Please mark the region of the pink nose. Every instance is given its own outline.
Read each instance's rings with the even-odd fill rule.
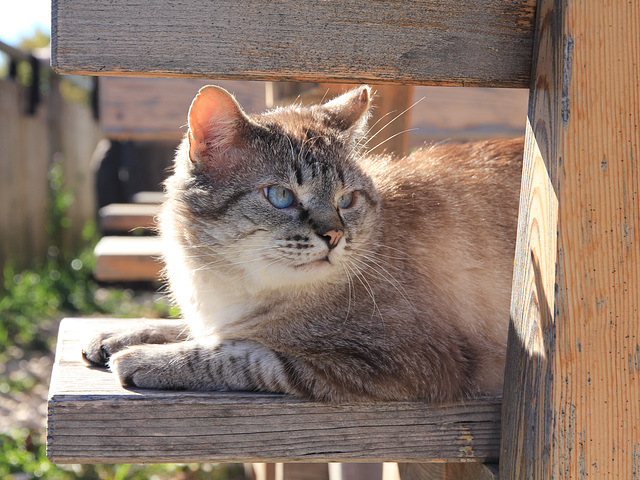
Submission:
[[[340,239],[344,234],[343,230],[333,229],[324,233],[323,236],[327,242],[330,250],[336,247]]]

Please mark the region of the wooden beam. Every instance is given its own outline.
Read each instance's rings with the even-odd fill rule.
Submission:
[[[79,319],[64,319],[61,324],[48,404],[48,456],[55,463],[257,462],[398,461],[421,461],[480,462],[497,459],[500,439],[500,399],[480,399],[452,405],[431,405],[417,402],[338,404],[314,403],[276,394],[160,391],[122,388],[111,373],[87,366],[80,357],[82,341],[96,332],[123,328],[141,320]]]
[[[539,7],[519,222],[503,415],[503,439],[500,462],[501,478],[561,479],[566,478],[639,478],[640,474],[640,344],[638,324],[640,301],[640,177],[637,164],[640,154],[640,3],[623,0],[600,2],[541,0]]]
[[[60,73],[127,76],[177,76],[256,80],[314,81],[494,86],[529,86],[535,0],[461,0],[450,2],[380,0],[372,3],[368,0],[325,1],[301,0],[238,2],[234,0],[183,0],[172,2],[161,0],[52,0],[52,66]]]

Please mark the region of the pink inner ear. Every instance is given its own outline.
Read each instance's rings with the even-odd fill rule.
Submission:
[[[235,99],[224,89],[214,86],[208,86],[202,88],[191,104],[188,117],[189,125],[190,159],[194,161],[203,160],[209,150],[215,149],[223,151],[231,146],[235,139],[244,114]]]

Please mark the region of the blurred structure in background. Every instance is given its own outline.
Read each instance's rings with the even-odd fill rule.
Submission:
[[[31,54],[0,43],[0,49],[7,57],[6,75],[0,81],[0,267],[9,259],[16,267],[24,267],[46,257],[52,220],[63,222],[61,238],[55,242],[74,249],[82,239],[80,233],[87,221],[102,217],[98,213],[104,206],[134,203],[157,203],[162,196],[150,198],[148,192],[159,194],[171,166],[175,150],[185,132],[188,106],[200,87],[214,83],[232,92],[248,113],[258,113],[268,108],[292,103],[311,104],[332,98],[352,86],[345,84],[231,81],[171,78],[61,77],[49,69],[48,48]],[[425,143],[447,140],[461,141],[522,135],[528,97],[527,90],[373,85],[375,95],[369,147],[379,153],[386,151],[401,156]],[[57,165],[64,181],[62,188],[68,204],[62,220],[49,213],[60,200],[61,191],[51,193],[51,169]]]
[[[93,161],[96,172],[96,187],[98,208],[114,203],[131,203],[139,192],[160,191],[172,162],[175,150],[186,131],[186,119],[189,106],[195,95],[202,86],[215,83],[234,93],[248,113],[260,112],[265,109],[265,88],[263,82],[254,82],[151,78],[100,77],[97,92],[100,129],[104,138],[96,150]]]
[[[95,209],[91,166],[89,160],[101,136],[92,104],[93,81],[84,77],[59,77],[49,68],[48,49],[27,53],[0,42],[0,50],[6,75],[0,79],[0,268],[9,260],[16,268],[23,268],[45,258],[51,242],[50,231],[61,232],[55,241],[57,247],[66,246],[74,249],[81,240],[80,233],[87,220],[95,218]],[[62,218],[52,217],[49,213],[61,205],[55,205],[48,176],[55,166],[62,170],[65,185],[57,186],[69,194],[56,197],[55,201],[68,203]],[[54,219],[63,225],[50,225]]]

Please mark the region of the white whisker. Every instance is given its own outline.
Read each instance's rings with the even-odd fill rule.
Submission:
[[[255,270],[252,270],[250,273],[253,274],[257,273],[270,267],[276,264],[281,262],[281,259],[275,259],[275,260]],[[246,279],[249,273],[249,272],[248,272],[239,280],[243,280]]]
[[[369,257],[365,257],[367,261],[371,262],[376,265],[374,266],[361,259],[360,260],[361,263],[374,271],[396,289],[412,309],[415,310],[415,308],[412,303],[406,290],[399,281],[395,279],[391,273],[374,259]]]
[[[376,310],[384,326],[384,319],[375,299],[375,295],[373,290],[366,277],[362,271],[358,267],[354,262],[349,262],[344,264],[347,266],[360,282],[365,289],[369,295],[373,303],[373,310],[372,315],[374,317]]]
[[[382,145],[390,141],[394,138],[405,133],[406,133],[418,130],[417,128],[410,128],[412,129],[407,129],[399,132],[389,137],[383,141],[379,143],[370,149],[369,148],[369,153],[371,152]]]
[[[352,283],[351,276],[348,269],[346,265],[343,264],[342,266],[347,278],[348,290],[348,306],[343,325],[347,322],[350,314],[351,306],[352,287]]]
[[[377,131],[373,136],[369,138],[364,142],[358,145],[360,151],[364,150],[369,143],[379,134],[390,125],[399,118],[413,108],[425,98],[422,97],[400,113],[391,120]],[[396,135],[410,131],[414,129],[410,129],[397,134]],[[375,148],[379,146],[384,142],[380,142]],[[395,135],[384,141],[387,141],[394,137]]]
[[[412,260],[412,257],[404,250],[399,249],[379,242],[375,243],[359,242],[352,242],[353,245],[359,247],[363,245],[370,247],[372,247],[392,250],[402,255],[402,257],[389,257],[392,258],[398,258],[396,259],[402,258]],[[372,252],[374,250],[366,250]]]

